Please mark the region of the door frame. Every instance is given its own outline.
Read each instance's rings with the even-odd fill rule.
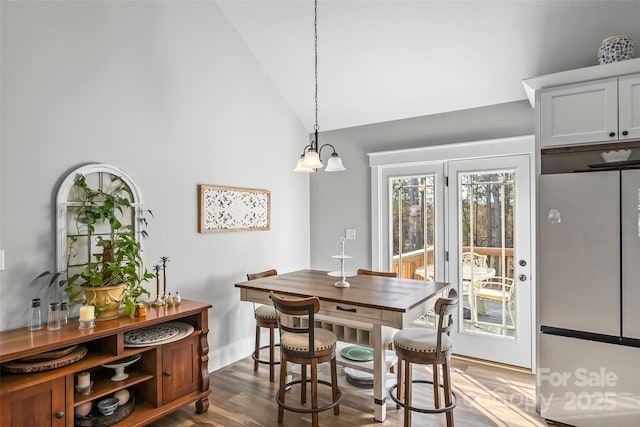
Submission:
[[[455,160],[463,160],[500,157],[508,155],[525,154],[529,156],[530,192],[531,244],[531,275],[529,282],[531,297],[531,369],[535,371],[534,361],[536,352],[535,327],[537,321],[536,278],[533,274],[537,267],[535,256],[536,241],[535,216],[536,209],[535,148],[535,135],[513,137],[455,143],[408,149],[368,153],[371,178],[371,244],[372,258],[371,263],[373,269],[385,271],[390,269],[388,252],[389,248],[388,228],[390,219],[388,202],[389,190],[389,177],[415,174],[420,167]],[[449,237],[445,234],[444,239],[445,250],[450,250]],[[448,227],[449,218],[443,218],[444,226]],[[440,272],[448,270],[445,268],[439,268]]]

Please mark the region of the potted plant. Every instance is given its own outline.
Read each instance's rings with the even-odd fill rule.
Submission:
[[[131,191],[121,178],[114,174],[112,184],[107,190],[90,188],[84,176],[79,176],[75,183],[80,202],[75,211],[74,218],[77,230],[86,233],[88,243],[92,241],[97,248],[101,248],[102,252],[94,254],[81,271],[71,275],[66,282],[65,291],[72,302],[84,301],[88,304],[95,306],[95,312],[98,320],[106,320],[120,316],[119,308],[123,304],[126,315],[134,316],[137,301],[143,294],[150,295],[141,283],[156,276],[144,268],[141,254],[142,250],[140,242],[136,238],[134,226],[122,218],[133,208],[131,203],[132,197]],[[78,254],[79,235],[70,236],[69,260]],[[142,230],[141,235],[146,236],[146,231]],[[142,223],[147,224],[143,216]]]

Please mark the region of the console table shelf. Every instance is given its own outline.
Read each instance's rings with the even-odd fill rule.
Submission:
[[[97,403],[101,399],[110,396],[125,388],[135,395],[136,405],[130,415],[114,426],[143,426],[181,407],[196,402],[196,412],[207,412],[209,391],[208,360],[208,305],[184,299],[179,306],[149,307],[146,317],[131,318],[125,317],[96,323],[93,329],[78,329],[78,319],[72,319],[58,331],[41,330],[30,332],[23,328],[0,332],[0,364],[15,362],[23,358],[76,345],[87,347],[87,355],[80,360],[62,367],[44,371],[28,373],[3,372],[0,376],[0,426],[46,425],[70,427],[74,425],[74,408],[87,402]],[[129,331],[163,323],[177,321],[190,324],[195,329],[192,333],[176,341],[162,342],[143,347],[127,348],[124,343],[124,334]],[[140,353],[140,359],[125,369],[130,377],[121,381],[112,381],[113,369],[101,366]],[[89,372],[94,383],[90,395],[76,394],[76,376],[81,372]]]

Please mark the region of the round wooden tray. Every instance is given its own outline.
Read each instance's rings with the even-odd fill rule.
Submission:
[[[121,421],[130,415],[135,405],[135,400],[132,395],[127,403],[118,407],[114,413],[107,416],[101,415],[94,404],[92,411],[87,417],[74,414],[74,426],[92,427],[97,426],[99,427],[112,425]],[[97,403],[98,400],[94,401]]]
[[[66,356],[71,353],[76,349],[77,345],[74,345],[69,347],[52,351],[40,353],[35,355],[22,358],[16,361],[23,363],[40,362],[50,360],[58,359],[62,357]]]
[[[2,365],[2,370],[11,373],[28,373],[45,371],[69,365],[78,361],[85,357],[87,353],[87,348],[83,346],[77,346],[73,351],[58,358],[54,359],[37,362],[23,362],[19,361],[9,362]]]

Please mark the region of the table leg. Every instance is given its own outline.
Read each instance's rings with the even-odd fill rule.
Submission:
[[[376,421],[383,422],[386,417],[386,400],[387,396],[386,383],[386,349],[383,341],[383,326],[374,324],[372,331],[372,345],[374,352],[374,401],[375,413],[374,418]]]

